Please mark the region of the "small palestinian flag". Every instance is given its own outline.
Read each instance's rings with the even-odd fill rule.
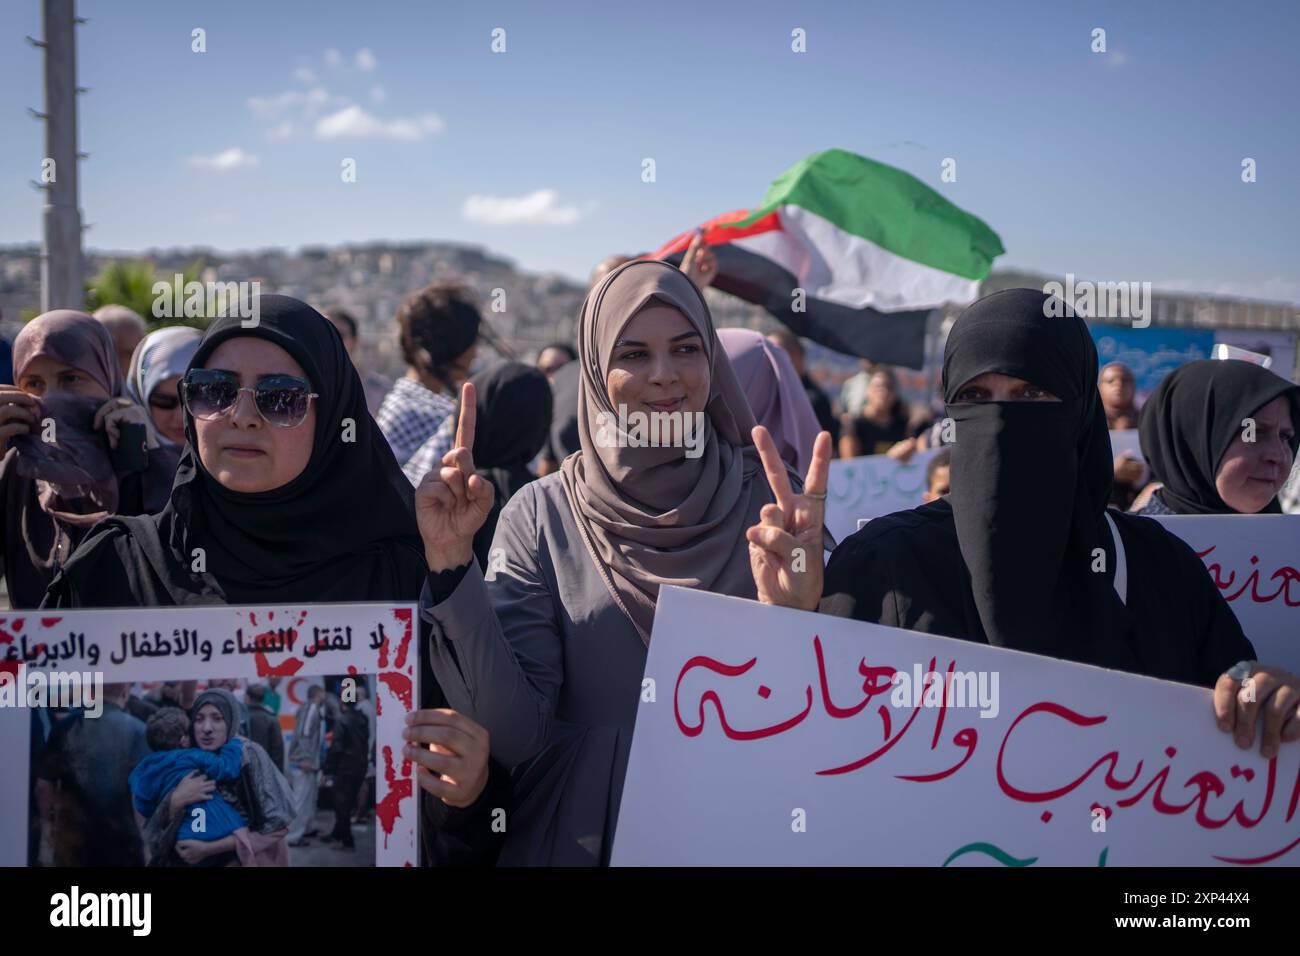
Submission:
[[[946,303],[966,304],[976,298],[980,281],[988,276],[993,259],[1005,251],[999,238],[982,220],[960,209],[909,173],[835,148],[812,155],[785,172],[772,185],[758,210],[724,213],[700,227],[719,264],[713,287],[763,307],[795,332],[837,351],[886,363],[918,368],[923,365],[925,324],[930,310]],[[652,255],[678,264],[696,233],[694,229],[676,237]]]

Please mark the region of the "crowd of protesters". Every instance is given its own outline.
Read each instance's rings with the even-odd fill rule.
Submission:
[[[1300,739],[1300,679],[1263,661],[1250,671],[1261,702],[1245,706],[1234,695],[1255,652],[1197,557],[1183,542],[1139,514],[1275,514],[1299,444],[1300,388],[1269,370],[1235,359],[1191,363],[1168,376],[1139,409],[1131,370],[1099,361],[1085,322],[1032,289],[1007,290],[976,301],[954,323],[944,351],[941,411],[907,405],[891,368],[865,364],[832,401],[809,376],[802,342],[792,334],[716,329],[704,291],[714,266],[704,248],[682,264],[615,256],[596,269],[574,341],[548,344],[533,365],[479,359],[484,320],[468,287],[442,281],[412,294],[395,316],[406,372],[393,383],[355,368],[356,320],[285,296],[261,295],[258,325],[218,318],[203,333],[175,327],[151,331],[120,307],[92,316],[64,309],[34,318],[14,341],[14,383],[0,387],[0,537],[14,608],[177,607],[224,603],[419,602],[424,680],[403,753],[418,766],[424,863],[607,864],[659,588],[669,583],[1213,687],[1218,726],[1267,754]],[[53,858],[187,865],[280,864],[312,840],[321,776],[333,780],[335,845],[352,846],[352,819],[373,786],[374,715],[361,700],[327,706],[323,689],[311,691],[283,748],[274,687],[249,686],[242,701],[218,685],[188,699],[182,684],[139,697],[113,684],[103,719],[33,720],[34,797],[48,835],[77,812],[108,821],[85,845],[50,840]],[[940,444],[926,465],[926,502],[833,543],[822,524],[831,458],[883,454],[902,459]],[[706,423],[696,455],[672,444],[607,441],[599,424],[621,410],[698,415]],[[185,809],[203,801],[223,810],[225,823],[202,839],[188,831]],[[1127,556],[1128,582],[1088,571],[1093,548]],[[1138,429],[1142,455],[1111,453],[1110,429]],[[828,565],[791,572],[796,548],[832,551]],[[488,824],[496,807],[511,808],[508,834]],[[1256,734],[1261,706],[1286,712]],[[47,419],[57,420],[58,442],[38,440]],[[356,423],[353,441],[340,440],[340,421]],[[197,571],[188,556],[197,545],[208,555]]]

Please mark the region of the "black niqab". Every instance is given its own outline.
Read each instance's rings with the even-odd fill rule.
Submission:
[[[1281,395],[1290,401],[1293,427],[1300,429],[1300,388],[1259,365],[1239,360],[1203,360],[1182,365],[1166,376],[1148,399],[1140,418],[1140,439],[1142,451],[1155,479],[1164,484],[1158,494],[1178,514],[1236,514],[1221,498],[1215,484],[1219,465],[1243,426],[1244,420]],[[1276,496],[1261,513],[1282,513]],[[1300,433],[1290,443],[1293,458],[1300,444]]]
[[[955,421],[950,501],[961,554],[970,576],[971,591],[987,643],[1131,670],[1136,660],[1125,639],[1113,583],[1115,553],[1104,515],[1114,479],[1107,422],[1097,389],[1098,358],[1087,327],[1068,307],[1037,290],[1011,289],[986,297],[966,309],[954,324],[945,348],[943,381],[949,416]],[[955,397],[969,380],[989,371],[1014,376],[1050,391],[1061,401],[958,403]]]

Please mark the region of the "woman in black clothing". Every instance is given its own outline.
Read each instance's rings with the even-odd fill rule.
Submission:
[[[1260,667],[1234,616],[1191,548],[1151,520],[1105,510],[1113,476],[1106,422],[1096,387],[1097,356],[1085,324],[1063,306],[1049,317],[1043,292],[1017,288],[986,297],[968,308],[954,325],[945,349],[943,377],[948,414],[955,422],[950,494],[939,501],[872,521],[837,547],[823,577],[815,562],[802,574],[773,574],[770,564],[783,561],[821,525],[824,500],[784,493],[784,502],[748,532],[760,600],[1005,647],[1213,688],[1218,724],[1244,747],[1252,746],[1257,718],[1262,715],[1261,753],[1270,758],[1280,742],[1300,739],[1300,679],[1277,668]],[[1255,693],[1248,702],[1238,699],[1242,678],[1253,677]],[[764,462],[775,486],[780,462]]]
[[[1259,365],[1238,360],[1203,360],[1182,365],[1165,377],[1150,397],[1141,414],[1140,435],[1143,454],[1152,471],[1152,480],[1162,484],[1140,514],[1281,514],[1277,495],[1289,476],[1300,441],[1300,388]]]
[[[474,551],[482,570],[489,571],[490,550],[500,511],[514,494],[536,477],[528,468],[547,442],[552,417],[552,391],[546,376],[538,369],[516,362],[506,361],[493,366],[471,377],[476,396],[477,424],[472,452],[478,474],[492,485],[495,491],[491,513],[474,537]]]
[[[864,406],[856,413],[846,412],[839,444],[839,455],[844,458],[888,453],[899,442],[908,439],[910,418],[907,405],[899,395],[896,376],[887,366],[878,366],[871,372]]]
[[[284,296],[260,296],[258,325],[246,329],[238,317],[220,318],[209,328],[183,380],[186,443],[169,502],[159,515],[104,520],[90,533],[46,594],[45,607],[117,607],[417,600],[429,570],[414,518],[412,489],[366,408],[362,385],[337,331],[324,317],[300,301]],[[409,747],[422,788],[433,796],[426,836],[436,838],[441,827],[465,822],[447,807],[468,807],[482,795],[488,776],[486,732],[462,715],[440,709],[445,702],[436,684],[426,676],[421,685],[428,690],[416,723],[434,723],[458,742],[444,754]],[[447,859],[445,846],[425,846],[432,859]],[[492,839],[487,823],[474,829],[474,838]]]

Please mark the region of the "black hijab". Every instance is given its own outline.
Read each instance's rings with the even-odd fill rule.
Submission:
[[[547,439],[552,413],[552,393],[545,375],[534,367],[506,360],[470,377],[476,392],[476,429],[472,452],[476,468],[481,475],[492,482],[501,496],[507,499],[533,477],[526,468],[541,450]]]
[[[1098,358],[1085,323],[1060,301],[1047,309],[1051,297],[1038,290],[1011,289],[983,298],[967,308],[955,322],[945,347],[943,381],[949,416],[954,420],[956,441],[952,449],[951,503],[960,550],[970,577],[972,595],[988,644],[1130,669],[1136,664],[1119,622],[1119,602],[1112,588],[1115,554],[1104,516],[1114,477],[1107,423],[1097,388]],[[955,403],[956,395],[968,381],[990,371],[1023,379],[1052,392],[1060,402]],[[1105,573],[1093,573],[1097,547],[1105,554]]]
[[[1300,429],[1300,388],[1259,365],[1239,360],[1204,360],[1185,364],[1167,375],[1148,399],[1140,418],[1141,449],[1155,479],[1163,484],[1158,495],[1179,514],[1235,514],[1218,493],[1215,482],[1220,462],[1242,428],[1243,419],[1252,416],[1263,406],[1283,395],[1290,401],[1293,426]],[[1276,496],[1261,513],[1282,513]],[[1293,457],[1300,446],[1300,433],[1290,443]]]
[[[496,491],[492,512],[475,536],[474,550],[483,568],[487,570],[490,547],[499,515],[506,502],[526,484],[536,478],[527,467],[547,442],[553,407],[551,388],[545,375],[534,367],[506,360],[470,377],[476,392],[476,427],[472,453],[478,474],[492,484]]]
[[[334,326],[310,306],[287,296],[259,296],[259,325],[244,329],[238,316],[217,319],[207,331],[189,368],[202,368],[218,345],[237,336],[253,336],[280,346],[299,363],[317,394],[314,442],[309,463],[297,478],[280,488],[255,495],[229,491],[206,471],[195,450],[195,424],[188,412],[184,418],[187,439],[168,504],[159,515],[134,519],[111,518],[101,523],[84,545],[89,548],[97,534],[127,531],[116,545],[136,599],[144,606],[203,603],[281,603],[415,599],[427,570],[414,516],[413,491],[366,407],[362,385]],[[122,594],[96,594],[94,580],[77,582],[83,606],[120,606]],[[195,570],[196,549],[202,548],[207,569]]]

